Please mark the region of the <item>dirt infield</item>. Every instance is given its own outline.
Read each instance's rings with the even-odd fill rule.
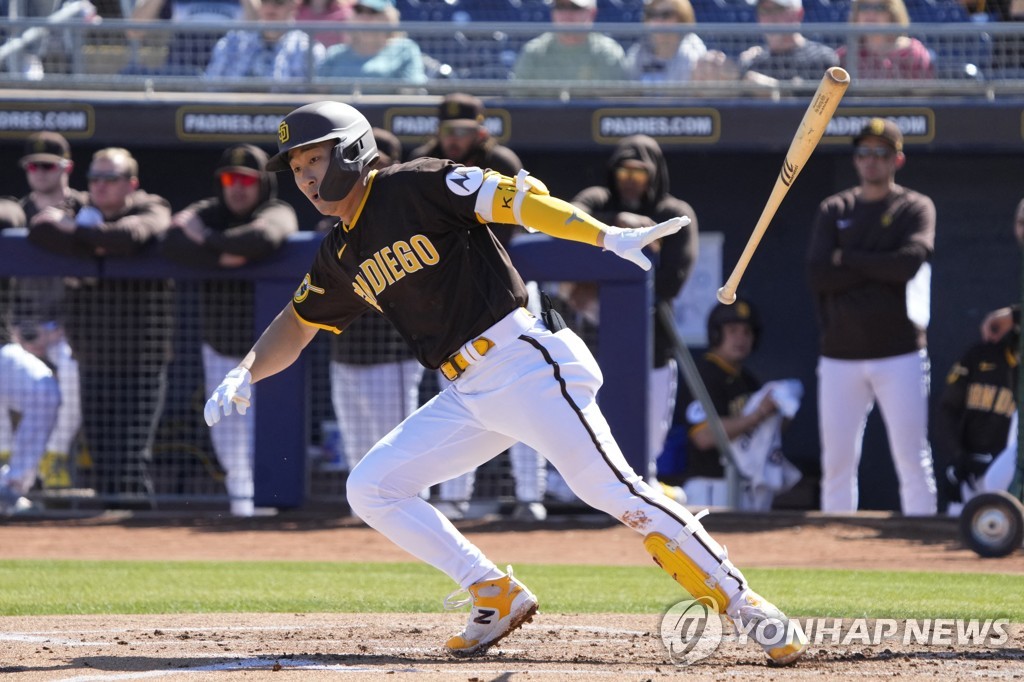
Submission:
[[[232,679],[314,680],[338,678],[395,679],[394,675],[411,674],[418,680],[654,680],[690,673],[707,678],[804,679],[852,675],[864,679],[899,677],[904,680],[1024,678],[1024,637],[1019,626],[1011,626],[1009,639],[996,646],[956,646],[893,641],[879,647],[853,641],[843,646],[814,646],[798,667],[783,671],[767,666],[759,649],[726,640],[710,658],[683,669],[672,664],[658,634],[658,615],[551,614],[543,612],[486,657],[456,661],[446,658],[439,645],[462,625],[463,614],[214,614],[159,616],[0,617],[0,678],[21,680]],[[306,515],[244,521],[217,518],[189,519],[163,515],[124,517],[106,515],[84,519],[16,521],[0,524],[0,546],[3,558],[166,559],[169,546],[178,560],[235,560],[408,561],[409,557],[369,529],[349,519]],[[706,524],[740,567],[810,566],[865,569],[994,572],[1024,575],[1024,552],[999,560],[983,560],[958,545],[955,523],[944,518],[912,521],[867,514],[841,518],[797,514],[763,517],[723,514],[706,517]],[[646,565],[649,561],[632,530],[588,517],[557,519],[537,527],[485,521],[462,524],[468,536],[494,557],[522,563],[550,563]]]

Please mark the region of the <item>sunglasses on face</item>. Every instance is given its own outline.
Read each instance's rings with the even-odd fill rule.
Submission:
[[[59,164],[52,162],[29,162],[24,165],[24,169],[28,172],[50,172],[57,168]]]
[[[239,185],[243,187],[251,187],[257,184],[259,180],[258,176],[241,173],[233,173],[229,172],[220,174],[220,180],[222,187],[227,188],[235,185]]]
[[[648,179],[649,175],[648,171],[642,168],[622,167],[615,168],[615,175],[617,179],[622,180],[644,181]]]
[[[462,139],[468,138],[475,135],[477,131],[474,128],[465,126],[442,126],[440,129],[440,135]]]
[[[113,183],[129,179],[130,176],[123,173],[115,173],[91,172],[86,176],[89,183]]]
[[[892,150],[882,147],[857,147],[854,152],[855,157],[862,158],[868,158],[872,157],[880,159],[889,158],[893,154]]]
[[[382,13],[371,8],[361,5],[355,5],[353,9],[355,14],[362,15],[378,15]]]

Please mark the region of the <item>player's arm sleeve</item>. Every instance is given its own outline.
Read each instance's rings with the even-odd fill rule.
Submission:
[[[812,226],[806,259],[808,280],[811,289],[818,294],[830,294],[842,292],[861,285],[866,281],[864,276],[853,270],[846,264],[836,266],[832,261],[832,254],[838,246],[835,209],[826,201],[820,205]]]
[[[108,256],[126,256],[133,255],[139,251],[153,238],[158,236],[169,227],[171,216],[169,204],[165,199],[151,194],[138,201],[131,213],[117,220],[103,223],[92,228],[78,229],[73,233],[75,237],[92,248],[102,248]]]
[[[888,251],[870,252],[852,250],[843,252],[842,261],[847,267],[871,280],[892,283],[904,283],[910,281],[929,258],[934,246],[936,215],[934,204],[929,198],[922,196],[907,217],[908,223],[903,243],[896,249]]]
[[[282,245],[289,235],[298,231],[298,220],[294,209],[286,203],[276,201],[266,204],[257,210],[250,222],[232,227],[222,232],[211,232],[206,239],[206,244],[211,248],[222,253],[230,253],[252,260],[264,258],[272,254]]]
[[[375,301],[372,290],[364,290],[360,298],[351,282],[339,275],[339,271],[333,263],[338,245],[327,234],[322,242],[309,273],[305,275],[291,301],[292,313],[299,322],[312,329],[322,329],[339,335],[353,320],[364,314]]]
[[[608,226],[570,203],[552,196],[542,182],[521,171],[515,179],[492,171],[487,173],[477,196],[475,210],[480,220],[487,223],[515,224],[562,239],[581,242],[596,246],[603,244],[603,235]]]
[[[317,332],[316,328],[303,324],[294,311],[291,305],[286,305],[263,333],[243,360],[241,366],[249,370],[254,383],[280,372],[292,365]]]

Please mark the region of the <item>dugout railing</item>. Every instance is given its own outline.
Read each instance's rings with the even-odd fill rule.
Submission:
[[[25,239],[25,229],[0,231],[0,281],[13,282],[62,279],[66,288],[78,281],[115,280],[128,282],[165,281],[173,283],[174,349],[166,403],[153,447],[154,502],[159,506],[201,509],[203,504],[218,506],[226,501],[201,414],[205,393],[198,356],[203,282],[245,281],[253,283],[253,333],[261,331],[291,298],[313,258],[321,235],[306,232],[293,236],[277,254],[263,262],[228,271],[180,267],[163,258],[155,247],[134,258],[75,259],[40,250]],[[649,274],[594,247],[548,239],[540,235],[518,240],[509,251],[524,277],[544,283],[564,281],[591,281],[599,283],[602,318],[595,344],[606,382],[598,398],[627,458],[638,471],[646,471],[647,368],[651,361],[652,281]],[[344,487],[323,487],[330,477],[319,471],[314,460],[323,453],[325,436],[314,422],[315,406],[330,402],[323,392],[325,368],[308,352],[291,369],[256,385],[255,472],[257,507],[300,508],[314,495],[320,501],[343,504]],[[94,495],[87,490],[77,497],[52,491],[43,498],[69,505],[117,503],[121,499],[117,492]],[[117,328],[124,300],[108,308],[111,319],[74,318],[81,324],[95,324],[94,332]],[[72,484],[79,492],[87,488],[88,473],[72,460]],[[0,309],[6,316],[14,306],[13,294],[0,298]],[[89,434],[83,430],[75,452],[89,452]],[[231,311],[232,302],[229,298],[219,310]],[[145,308],[132,308],[132,314],[146,315]],[[121,378],[111,377],[113,389]]]

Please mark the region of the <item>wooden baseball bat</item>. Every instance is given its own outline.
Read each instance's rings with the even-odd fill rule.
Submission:
[[[796,178],[820,140],[843,95],[850,84],[850,75],[841,67],[831,67],[825,73],[801,121],[789,148],[774,187],[758,221],[738,261],[726,283],[718,290],[717,297],[720,302],[728,305],[735,302],[738,285],[769,224]]]

